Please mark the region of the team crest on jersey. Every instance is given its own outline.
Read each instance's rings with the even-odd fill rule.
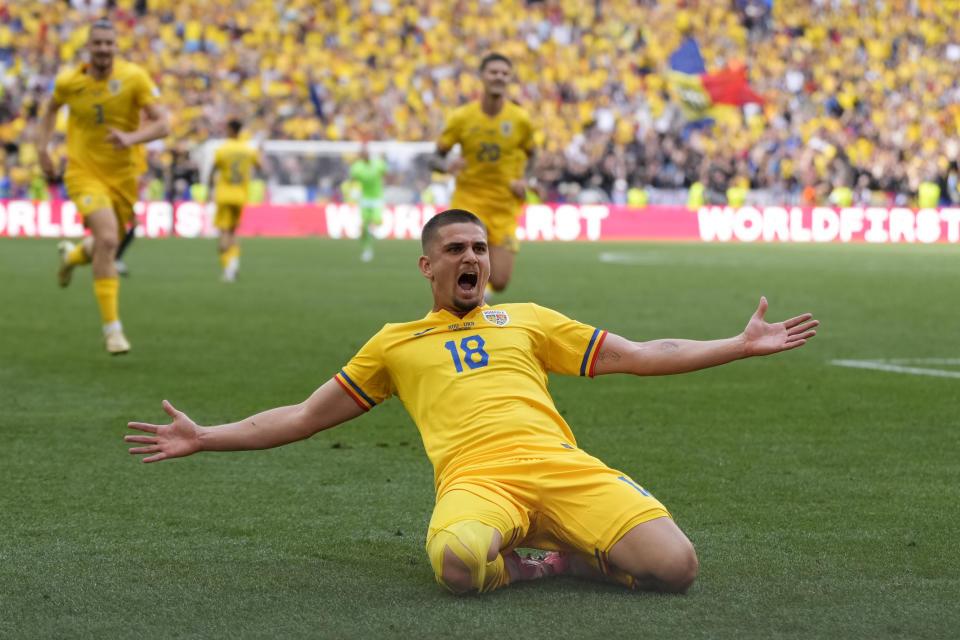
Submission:
[[[120,92],[121,86],[121,81],[115,78],[108,81],[108,89],[112,95],[116,95]]]
[[[487,321],[497,326],[502,327],[508,324],[510,320],[507,312],[501,310],[492,309],[488,310],[483,310],[482,314]]]
[[[500,124],[501,134],[505,137],[509,137],[512,133],[514,129],[512,121],[506,120]]]

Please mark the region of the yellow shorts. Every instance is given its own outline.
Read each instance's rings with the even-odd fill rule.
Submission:
[[[517,226],[517,218],[522,211],[523,203],[510,194],[508,203],[493,204],[487,197],[477,197],[456,189],[451,200],[451,208],[463,209],[475,214],[486,226],[488,234],[488,243],[492,246],[504,246],[514,252],[518,251],[519,245],[516,234]]]
[[[638,524],[661,517],[672,517],[663,505],[646,490],[623,473],[609,468],[596,458],[580,450],[558,447],[558,452],[532,459],[517,459],[477,466],[460,473],[440,487],[427,535],[428,542],[440,530],[457,521],[475,520],[496,528],[503,535],[502,552],[518,547],[528,547],[545,550],[576,551],[598,559],[602,569],[608,552],[621,537]]]
[[[120,238],[124,235],[126,225],[132,221],[134,216],[133,207],[136,201],[137,191],[137,182],[136,178],[119,181],[117,186],[111,185],[81,170],[67,171],[64,182],[67,193],[76,206],[78,211],[82,218],[86,218],[89,214],[102,209],[111,209],[118,220],[118,231]]]
[[[217,203],[217,206],[214,221],[214,226],[223,230],[234,230],[239,224],[244,204],[233,204]]]

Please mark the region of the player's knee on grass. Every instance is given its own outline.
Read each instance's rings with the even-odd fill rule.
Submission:
[[[633,577],[633,586],[638,589],[674,593],[683,593],[691,586],[697,576],[698,566],[696,551],[690,541],[669,517],[661,517],[639,524],[626,533],[613,547],[608,555],[611,562],[615,567]]]
[[[686,547],[672,551],[662,559],[659,569],[659,578],[661,582],[663,591],[674,593],[685,593],[695,580],[698,572],[698,558],[692,545],[687,545]]]
[[[677,544],[661,550],[652,563],[648,560],[646,570],[632,571],[636,588],[672,593],[685,593],[694,582],[698,572],[698,560],[694,547],[687,541],[683,541],[687,544]]]
[[[462,521],[451,524],[437,532],[427,543],[427,550],[437,581],[455,594],[462,594],[472,591],[486,592],[501,586],[506,582],[506,570],[498,549],[492,544],[497,531],[492,527],[477,521]]]

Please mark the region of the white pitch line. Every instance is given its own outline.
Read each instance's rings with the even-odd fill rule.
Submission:
[[[949,371],[916,367],[909,367],[868,360],[832,360],[831,364],[839,366],[910,374],[952,378],[960,378],[960,371]]]
[[[626,253],[604,252],[599,255],[599,261],[605,263],[611,263],[629,265],[638,265],[645,266],[666,264],[666,260],[662,253],[657,252],[643,253]]]

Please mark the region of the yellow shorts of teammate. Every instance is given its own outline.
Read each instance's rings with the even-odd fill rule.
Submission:
[[[501,552],[507,552],[517,547],[576,552],[591,558],[604,574],[631,585],[632,579],[611,567],[607,561],[608,552],[628,531],[637,525],[660,517],[672,517],[663,505],[645,489],[624,473],[611,469],[596,458],[582,451],[561,445],[556,453],[536,458],[516,459],[477,466],[458,473],[440,487],[427,535],[427,544],[440,531],[459,521],[478,521],[497,529],[502,535]]]
[[[475,214],[486,226],[488,234],[488,242],[490,246],[504,246],[515,253],[519,248],[519,243],[516,236],[517,224],[517,218],[522,211],[523,203],[510,194],[508,203],[493,203],[488,198],[475,196],[455,190],[451,200],[451,208],[463,209]]]
[[[240,204],[235,204],[217,203],[216,211],[213,225],[219,229],[233,231],[239,224],[244,205]]]
[[[76,206],[79,214],[85,219],[89,214],[102,209],[112,209],[118,222],[118,237],[122,238],[126,231],[126,226],[133,220],[134,214],[133,208],[137,197],[137,182],[136,177],[121,181],[114,185],[107,184],[102,180],[83,171],[68,171],[64,179],[67,193]]]

